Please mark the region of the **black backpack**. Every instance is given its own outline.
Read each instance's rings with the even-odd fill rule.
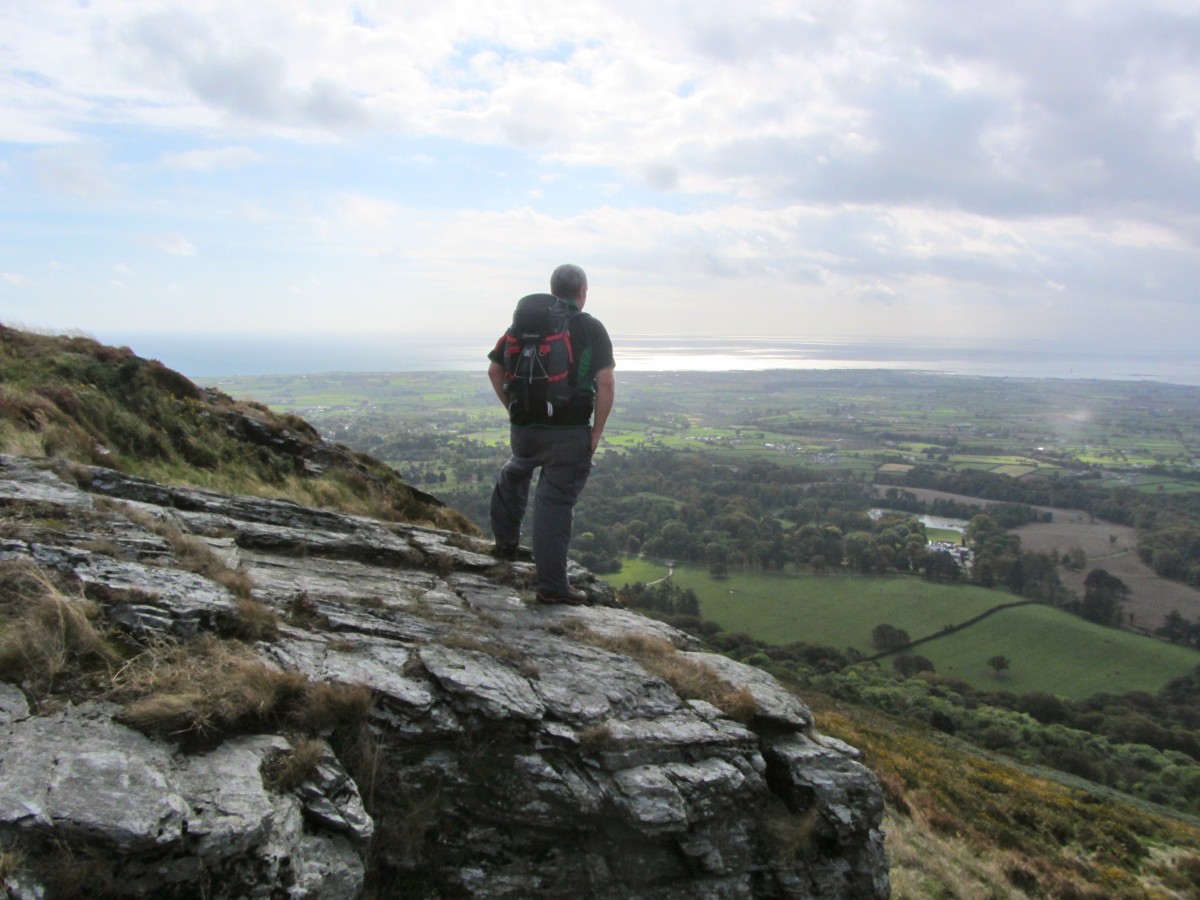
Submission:
[[[552,423],[556,412],[563,411],[576,393],[571,381],[571,370],[574,359],[569,333],[571,320],[578,312],[571,304],[550,294],[533,294],[522,298],[515,309],[512,324],[501,340],[504,370],[504,389],[508,404],[510,420],[517,424]]]

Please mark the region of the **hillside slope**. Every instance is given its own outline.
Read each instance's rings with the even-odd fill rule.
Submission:
[[[216,390],[203,389],[157,361],[142,359],[127,348],[113,348],[84,337],[41,335],[0,325],[0,452],[36,457],[55,457],[86,465],[102,466],[162,482],[272,498],[287,498],[318,507],[340,509],[392,521],[422,522],[457,531],[474,532],[474,525],[435,498],[403,482],[393,469],[362,453],[325,441],[308,423],[296,416],[278,416],[262,404],[238,402]]]

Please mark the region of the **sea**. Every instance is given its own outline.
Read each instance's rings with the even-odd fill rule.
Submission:
[[[669,337],[638,335],[613,335],[618,371],[896,370],[974,376],[1151,381],[1200,387],[1200,352],[1188,347],[1102,347],[1084,342],[1069,344],[1049,340],[952,342],[898,340],[894,338],[804,340],[773,337]],[[360,335],[239,335],[154,333],[96,333],[106,343],[127,346],[142,357],[155,359],[195,380],[240,376],[369,372],[476,371],[486,367],[486,353],[494,343],[494,336]]]

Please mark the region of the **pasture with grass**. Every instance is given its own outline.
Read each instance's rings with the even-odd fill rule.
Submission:
[[[825,576],[793,576],[739,571],[717,580],[698,567],[675,565],[670,578],[678,587],[696,592],[704,618],[720,625],[727,632],[743,632],[760,641],[780,645],[798,642],[828,646],[843,652],[852,649],[863,657],[876,655],[871,632],[883,623],[906,632],[914,642],[929,638],[910,650],[930,660],[939,674],[959,679],[980,690],[1001,690],[1017,693],[1041,692],[1081,700],[1098,693],[1155,692],[1200,666],[1200,652],[1145,636],[1096,625],[1063,611],[1035,604],[1002,609],[982,619],[978,618],[1000,606],[1022,601],[1018,596],[974,586],[932,584],[913,577]],[[667,567],[643,559],[627,560],[622,572],[605,577],[615,586],[640,581],[647,583],[667,577]],[[999,674],[987,664],[995,655],[1007,658],[1009,666]]]
[[[979,689],[1023,693],[1040,692],[1080,700],[1101,693],[1157,692],[1173,679],[1183,677],[1200,665],[1200,652],[1122,630],[1099,626],[1057,609],[1034,605],[1004,610],[960,632],[942,636],[913,650],[930,659],[940,674],[960,679]],[[986,664],[995,655],[1006,657],[1010,665],[999,675]]]

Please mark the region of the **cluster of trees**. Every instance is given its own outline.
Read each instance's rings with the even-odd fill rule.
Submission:
[[[1178,610],[1174,610],[1165,617],[1162,625],[1156,630],[1156,634],[1173,643],[1200,649],[1200,618],[1193,622],[1188,622]]]
[[[1131,592],[1127,585],[1118,577],[1113,575],[1103,568],[1098,568],[1090,571],[1084,579],[1084,594],[1081,600],[1073,602],[1074,611],[1087,620],[1108,626],[1118,627],[1122,624],[1125,614],[1121,606],[1130,599]]]
[[[698,597],[693,590],[682,588],[668,580],[649,585],[639,582],[632,585],[625,585],[619,593],[621,599],[627,606],[651,612],[662,618],[670,620],[680,617],[688,617],[697,621],[700,616],[700,605]]]
[[[1099,471],[1035,479],[1016,479],[979,470],[952,471],[922,464],[899,478],[903,486],[931,488],[1005,503],[1078,509],[1104,520],[1135,527],[1138,532],[1138,551],[1141,558],[1163,577],[1200,587],[1200,492],[1146,493],[1127,488],[1112,488],[1101,485]],[[1151,467],[1148,471],[1187,481],[1200,480],[1200,473]],[[996,514],[998,509],[992,506],[988,512]]]
[[[1000,504],[975,517],[966,537],[976,556],[970,573],[964,573],[948,554],[928,551],[924,527],[913,513],[923,511],[915,497],[893,490],[881,502],[905,505],[905,510],[872,516],[870,510],[881,501],[864,482],[848,480],[825,481],[806,469],[756,462],[740,467],[714,465],[701,454],[642,449],[604,457],[578,507],[577,518],[584,530],[576,551],[606,558],[613,549],[705,565],[718,577],[734,565],[778,571],[850,571],[867,574],[912,573],[939,580],[968,579],[985,586],[1002,586],[1031,599],[1058,602],[1065,596],[1053,557],[1021,549],[1019,538],[1005,529],[1039,518],[1039,512],[1011,503]]]
[[[1051,767],[1191,814],[1200,812],[1200,668],[1191,677],[1174,681],[1158,694],[1100,695],[1079,703],[1044,694],[1017,695],[976,691],[961,682],[944,679],[931,672],[918,670],[899,677],[881,668],[859,666],[850,670],[803,677],[808,684],[845,699],[866,703],[918,721],[1024,763]]]
[[[1194,587],[1200,587],[1200,521],[1188,519],[1174,512],[1162,513],[1155,518],[1155,527],[1146,529],[1139,534],[1138,553],[1142,560],[1151,566],[1157,574],[1163,577],[1184,582]]]
[[[979,512],[978,506],[946,498],[936,498],[928,502],[919,500],[913,492],[894,487],[887,487],[882,494],[889,509],[948,518],[969,520]],[[999,502],[987,504],[987,513],[1001,528],[1014,529],[1031,523],[1052,521],[1052,514],[1046,513],[1022,503],[1010,502]]]
[[[760,460],[738,466],[714,465],[708,456],[653,447],[604,455],[578,507],[574,556],[599,574],[619,570],[621,553],[630,552],[704,565],[718,578],[734,567],[820,572],[915,573],[936,581],[968,580],[986,587],[1002,587],[1024,597],[1063,606],[1091,620],[1111,625],[1121,624],[1125,589],[1105,572],[1090,575],[1083,599],[1070,597],[1059,580],[1054,555],[1023,550],[1013,528],[1050,517],[1032,506],[1066,505],[1139,528],[1139,553],[1160,575],[1200,585],[1200,494],[1142,494],[1128,489],[1104,489],[1092,472],[1025,481],[974,469],[955,472],[927,464],[915,468],[877,498],[866,483],[826,469],[817,471]],[[504,456],[503,449],[472,439],[409,431],[380,435],[374,422],[363,422],[346,433],[380,456],[405,459],[413,481],[433,486],[441,497],[485,528],[491,481]],[[972,520],[965,538],[975,555],[970,571],[963,571],[947,553],[928,552],[919,513]],[[930,487],[989,500],[982,518],[975,507],[950,500],[919,501],[905,486]],[[1163,637],[1186,645],[1197,642],[1190,625],[1173,619],[1164,623]],[[889,510],[874,518],[869,511],[880,504]],[[1084,565],[1068,555],[1063,565]]]
[[[871,522],[866,512],[877,500],[868,497],[864,484],[829,468],[814,471],[759,460],[735,467],[714,466],[701,454],[646,448],[629,452],[605,454],[591,479],[607,495],[601,499],[595,486],[585,493],[577,514],[580,527],[607,545],[604,530],[610,530],[618,552],[634,549],[712,566],[716,572],[738,565],[777,569],[884,571],[920,571],[928,577],[943,579],[956,577],[944,558],[930,561],[917,550],[917,539],[903,514],[890,523]],[[1034,506],[1080,509],[1096,517],[1138,528],[1138,554],[1161,576],[1200,587],[1200,492],[1148,493],[1102,485],[1100,472],[1085,466],[1048,478],[1018,479],[977,469],[954,471],[937,464],[937,454],[926,454],[929,461],[893,478],[883,504],[896,512],[970,519],[977,509],[945,499],[922,503],[906,487],[925,487],[982,498],[992,519],[1005,531],[1049,516]],[[486,525],[487,495],[505,450],[467,436],[475,420],[460,413],[430,430],[428,424],[397,429],[393,420],[364,412],[323,429],[331,436],[393,464],[415,484],[423,484],[479,524]],[[1026,586],[1025,561],[1000,573],[985,568],[981,583],[1017,584],[1017,592],[1033,597],[1046,588]],[[1162,469],[1176,479],[1200,479],[1200,473]],[[908,530],[902,533],[880,534],[897,522]],[[605,552],[601,570],[616,556]]]
[[[1018,595],[1045,602],[1061,605],[1069,602],[1069,596],[1058,575],[1056,555],[1024,550],[1017,535],[1006,530],[989,512],[976,515],[970,520],[965,535],[974,555],[970,581],[985,587],[1003,586]]]
[[[1085,701],[1075,702],[1039,692],[1022,695],[977,691],[961,682],[939,678],[925,658],[900,655],[893,666],[899,681],[882,669],[861,668],[811,677],[811,683],[836,695],[876,706],[897,714],[920,719],[938,729],[1023,762],[1048,766],[1153,801],[1192,813],[1200,811],[1200,667],[1188,678],[1177,679],[1157,694],[1097,695]],[[986,662],[998,674],[1008,667],[1006,658],[996,656]]]

